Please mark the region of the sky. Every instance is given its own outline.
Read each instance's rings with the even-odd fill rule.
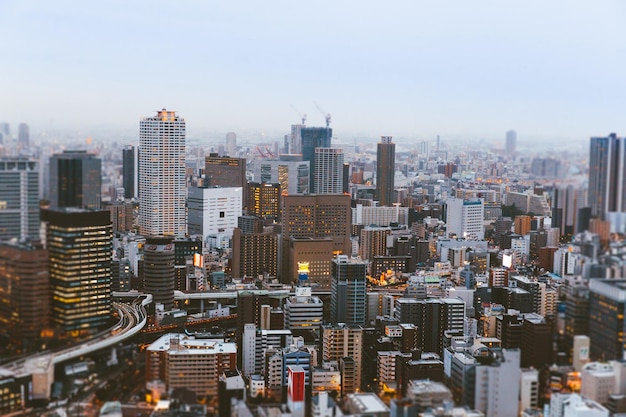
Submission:
[[[487,0],[398,1],[342,0],[295,1],[127,0],[85,1],[81,0],[0,0],[0,120],[12,123],[27,122],[34,131],[51,127],[137,130],[139,120],[162,108],[175,110],[186,119],[188,131],[246,131],[284,133],[306,113],[308,126],[323,126],[325,113],[331,113],[334,134],[338,139],[385,135],[426,139],[435,137],[504,139],[505,130],[516,129],[519,142],[526,138],[568,141],[615,132],[626,135],[623,101],[626,96],[626,38],[623,27],[626,16],[626,1],[540,0],[517,1]]]

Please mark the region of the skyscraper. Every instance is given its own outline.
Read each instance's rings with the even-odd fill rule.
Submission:
[[[236,156],[236,140],[237,136],[235,132],[228,132],[226,135],[226,146],[228,154],[228,155],[233,157]]]
[[[605,219],[608,212],[626,212],[626,192],[625,188],[626,166],[625,140],[612,132],[608,137],[591,137],[590,144],[589,177],[588,198],[592,216]]]
[[[186,195],[185,180],[185,121],[174,112],[164,109],[157,112],[157,116],[147,117],[140,121],[139,180],[139,219],[140,233],[145,236],[164,235],[180,238],[184,237],[186,232],[186,224],[185,201]]]
[[[49,251],[50,281],[52,296],[52,322],[65,332],[91,332],[95,329],[108,323],[110,316],[112,237],[112,231],[109,211],[105,210],[100,211],[67,208],[57,211],[48,211],[43,214],[48,222],[47,237],[47,246]]]
[[[379,203],[382,206],[391,206],[394,202],[394,186],[395,164],[395,144],[391,142],[392,136],[381,136],[381,140],[377,145],[376,187],[376,190]]]
[[[515,156],[516,152],[516,141],[517,137],[516,132],[515,130],[511,130],[506,132],[506,134],[505,153],[507,157],[512,158]]]
[[[129,199],[136,197],[136,166],[135,147],[131,145],[127,145],[122,151],[123,155],[123,167],[122,171],[123,179],[123,186],[125,194],[125,198]]]
[[[303,127],[300,129],[301,139],[301,152],[303,161],[309,161],[310,173],[309,177],[312,183],[312,188],[315,189],[314,181],[315,175],[315,148],[321,147],[330,148],[331,145],[332,129],[328,127]]]
[[[94,155],[81,150],[71,150],[58,154],[54,154],[50,159],[50,205],[52,209],[57,209],[69,207],[92,209],[99,209],[101,202],[101,160]]]
[[[0,240],[7,240],[13,238],[24,240],[28,238],[36,240],[39,236],[39,171],[37,162],[24,159],[0,159]]]
[[[18,126],[18,143],[21,149],[24,149],[28,147],[30,142],[29,139],[29,128],[28,124],[24,123],[20,123]]]
[[[267,183],[249,182],[247,185],[247,195],[248,201],[246,205],[248,214],[256,216],[265,219],[280,220],[281,202],[281,188],[279,183]]]
[[[344,323],[348,325],[364,325],[366,320],[366,298],[367,270],[368,262],[363,260],[349,259],[347,255],[338,255],[333,261],[332,265],[331,298],[331,323]]]
[[[241,158],[227,157],[219,156],[215,153],[211,153],[209,156],[205,157],[205,175],[208,186],[233,187],[245,187],[246,183],[246,158]]]
[[[281,277],[283,282],[290,282],[296,277],[290,276],[291,259],[289,257],[290,238],[331,238],[333,242],[333,251],[346,254],[351,253],[351,200],[349,195],[339,194],[332,195],[289,195],[283,196],[282,230],[283,234]]]
[[[343,170],[344,156],[343,149],[322,147],[317,147],[315,150],[315,176],[313,182],[315,186],[314,192],[318,194],[339,194],[343,192]]]
[[[310,174],[309,161],[302,161],[302,155],[280,155],[278,160],[261,160],[255,162],[254,180],[261,183],[279,183],[281,187],[281,194],[301,194],[310,193],[311,189],[309,185],[310,180],[309,175]]]

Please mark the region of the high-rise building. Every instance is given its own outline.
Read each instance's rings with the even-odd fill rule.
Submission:
[[[283,195],[287,194],[291,195],[308,193],[311,192],[309,173],[310,174],[309,161],[302,161],[302,155],[293,155],[280,155],[278,160],[263,160],[255,162],[254,181],[262,183],[279,183],[281,192]]]
[[[362,259],[373,261],[374,257],[387,255],[387,238],[391,233],[391,229],[388,227],[374,227],[368,226],[361,230],[359,250],[359,254]]]
[[[222,233],[232,236],[233,230],[238,226],[238,219],[242,214],[242,187],[213,187],[209,188],[205,187],[192,187],[188,189],[188,231],[190,235],[201,235],[206,238],[208,235]]]
[[[343,170],[344,156],[343,149],[335,148],[319,147],[315,149],[315,155],[314,186],[315,184],[314,192],[318,194],[337,194],[343,192]]]
[[[588,335],[591,341],[590,359],[595,360],[621,360],[626,353],[626,340],[621,336],[626,323],[624,319],[626,312],[626,279],[590,279],[589,284],[589,320]]]
[[[14,345],[27,344],[39,336],[41,331],[49,325],[50,305],[48,262],[48,253],[41,244],[27,242],[21,244],[4,242],[0,244],[0,334],[5,335]]]
[[[0,159],[0,241],[15,238],[21,240],[39,238],[39,175],[38,162],[24,159]]]
[[[254,233],[248,234],[242,233],[241,229],[235,227],[233,235],[232,277],[236,278],[249,277],[255,277],[266,274],[276,278],[278,271],[278,235],[274,233]]]
[[[21,149],[24,149],[28,147],[30,142],[29,128],[28,124],[24,123],[20,123],[18,126],[18,143]]]
[[[281,188],[279,183],[267,183],[249,182],[247,185],[247,196],[248,200],[246,205],[248,214],[260,217],[261,218],[277,221],[280,219],[281,203]]]
[[[185,201],[186,197],[185,158],[185,121],[174,112],[163,109],[155,116],[143,118],[140,122],[139,178],[139,219],[140,233],[145,236],[154,236],[161,235],[182,238],[186,233],[186,224]]]
[[[153,295],[153,304],[158,311],[159,305],[163,305],[163,311],[168,311],[172,309],[174,304],[175,276],[175,249],[171,237],[147,237],[144,249],[144,287],[146,292]]]
[[[321,330],[322,334],[322,361],[327,362],[334,361],[339,362],[343,359],[352,358],[351,368],[349,373],[344,367],[342,370],[342,390],[350,392],[354,389],[360,388],[360,384],[362,372],[363,342],[363,328],[359,326],[350,326],[343,324],[330,324],[322,326]],[[352,383],[350,388],[343,385],[348,385],[346,379],[348,373]]]
[[[246,177],[246,158],[240,158],[220,156],[216,153],[212,153],[205,157],[205,175],[208,186],[233,187],[245,187],[247,182]]]
[[[505,153],[507,157],[512,158],[515,156],[516,152],[516,145],[517,135],[515,130],[511,130],[506,132]]]
[[[232,157],[236,156],[236,150],[237,146],[236,142],[237,136],[235,132],[228,132],[226,135],[226,149],[228,153],[228,155]]]
[[[94,155],[83,151],[65,151],[60,154],[54,154],[50,159],[50,208],[55,209],[69,207],[92,209],[99,209],[101,202],[101,160]]]
[[[112,230],[109,210],[98,211],[70,208],[66,208],[57,211],[51,210],[44,213],[44,219],[48,222],[46,235],[49,254],[49,270],[52,299],[51,311],[53,324],[65,332],[90,332],[108,323],[111,313],[111,269],[112,247]]]
[[[349,195],[339,194],[335,195],[288,195],[283,197],[283,204],[282,227],[283,238],[281,276],[284,283],[294,278],[289,276],[291,262],[289,255],[290,238],[331,238],[333,242],[333,251],[345,254],[350,254],[352,249],[350,240],[351,230],[351,199]]]
[[[366,320],[366,300],[367,270],[368,262],[363,260],[351,259],[346,255],[338,255],[333,261],[332,266],[331,289],[331,323],[344,323],[350,325],[364,325]]]
[[[381,136],[381,140],[377,145],[376,185],[376,190],[378,201],[381,206],[390,206],[395,202],[394,197],[395,154],[395,143],[392,142],[392,136]]]
[[[618,137],[614,132],[607,137],[591,137],[590,144],[589,175],[588,198],[592,216],[604,219],[609,212],[626,212],[626,144],[624,138]]]
[[[137,165],[136,163],[135,146],[129,145],[122,150],[123,167],[122,168],[123,182],[122,184],[124,189],[125,197],[128,199],[137,197],[136,190],[136,178],[137,180],[136,169]]]
[[[484,240],[484,227],[483,223],[484,213],[484,201],[478,198],[466,199],[449,198],[446,202],[446,230],[448,235],[453,234],[460,238]]]
[[[445,298],[437,299],[439,298],[418,299],[414,298],[399,298],[395,300],[395,318],[401,323],[413,323],[417,328],[418,334],[426,335],[427,334],[432,336],[420,338],[418,341],[418,347],[424,352],[434,352],[441,355],[443,351],[443,339],[446,332],[453,334],[463,334],[465,310],[465,304],[461,299]]]
[[[300,129],[301,139],[301,147],[302,159],[309,162],[310,169],[310,173],[309,177],[314,186],[311,188],[315,189],[314,179],[315,177],[315,149],[320,147],[327,148],[331,148],[332,129],[328,127],[303,127]]]

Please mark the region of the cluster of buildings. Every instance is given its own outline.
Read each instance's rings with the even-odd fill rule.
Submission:
[[[235,334],[165,334],[146,349],[146,385],[157,398],[182,387],[207,400],[219,398],[220,412],[327,416],[346,414],[472,416],[551,415],[597,416],[625,411],[623,317],[626,310],[626,271],[623,137],[591,138],[587,185],[562,181],[565,162],[544,156],[525,158],[516,151],[516,132],[507,132],[505,150],[484,154],[481,150],[456,152],[438,144],[419,143],[415,152],[397,152],[392,137],[382,136],[373,153],[332,144],[332,128],[294,125],[280,147],[256,147],[256,153],[237,147],[235,134],[230,132],[223,152],[193,152],[186,144],[186,121],[175,112],[164,109],[140,121],[139,146],[123,146],[113,192],[103,182],[108,162],[90,151],[70,150],[52,154],[46,162],[17,155],[0,158],[0,206],[0,322],[7,353],[35,351],[44,343],[70,341],[93,334],[110,325],[114,295],[135,290],[153,295],[150,326],[160,326],[182,318],[195,319],[237,315]],[[25,401],[23,394],[0,399],[0,411],[11,411]],[[27,126],[16,143],[28,144]]]

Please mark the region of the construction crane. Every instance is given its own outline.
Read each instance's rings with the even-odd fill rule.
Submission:
[[[300,113],[296,107],[292,104],[291,103],[291,108],[300,116],[301,120],[301,124],[304,125],[305,125],[307,117],[307,115],[305,114]]]
[[[330,113],[325,112],[317,102],[314,102],[314,103],[316,107],[325,118],[326,125],[327,129],[330,125],[331,120],[331,116]]]

